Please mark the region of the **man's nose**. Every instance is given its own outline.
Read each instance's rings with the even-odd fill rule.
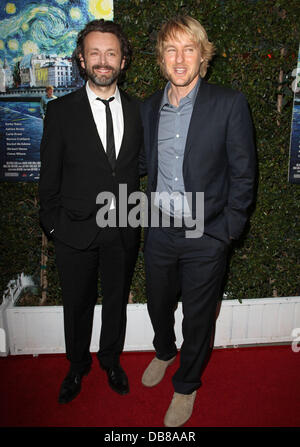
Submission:
[[[106,63],[106,57],[105,53],[99,53],[98,56],[98,61],[100,65],[105,65]]]
[[[178,63],[182,63],[184,60],[184,52],[182,50],[178,50],[176,53],[176,62]]]

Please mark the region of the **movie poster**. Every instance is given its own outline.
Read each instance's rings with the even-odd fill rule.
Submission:
[[[299,45],[298,60],[297,68],[295,71],[295,79],[293,83],[294,97],[293,111],[291,131],[290,149],[289,166],[289,174],[288,178],[290,183],[296,183],[300,184],[300,47]]]
[[[39,179],[40,160],[39,149],[43,127],[43,119],[48,102],[68,93],[82,86],[83,82],[79,75],[79,71],[72,57],[75,48],[78,31],[84,27],[86,23],[92,20],[102,18],[109,20],[113,20],[113,0],[5,0],[1,2],[0,17],[0,180],[12,182],[19,181],[35,181]]]

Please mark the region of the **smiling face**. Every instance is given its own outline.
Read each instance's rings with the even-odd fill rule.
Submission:
[[[91,85],[97,90],[97,87],[114,86],[117,82],[118,77],[121,71],[124,67],[125,62],[122,58],[120,43],[117,37],[111,33],[104,33],[96,31],[92,31],[86,36],[84,42],[84,51],[82,56],[81,65],[85,71]]]
[[[164,43],[162,57],[162,65],[165,76],[171,83],[175,87],[183,87],[186,89],[191,90],[196,84],[200,75],[200,66],[203,60],[201,56],[200,47],[195,41],[191,40],[190,36],[186,33],[182,32],[183,33],[178,33],[173,37],[169,37]]]

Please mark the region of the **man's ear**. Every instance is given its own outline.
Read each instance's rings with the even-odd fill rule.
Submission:
[[[125,57],[124,57],[121,62],[121,70],[123,70],[125,65],[126,60]]]
[[[86,68],[85,65],[84,59],[81,53],[80,52],[79,57],[80,63],[82,68],[85,69]]]

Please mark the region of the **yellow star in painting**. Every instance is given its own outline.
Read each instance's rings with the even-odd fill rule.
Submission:
[[[113,0],[89,0],[88,3],[90,13],[97,19],[103,18],[107,20],[111,20],[113,17]]]
[[[13,51],[17,51],[19,47],[19,44],[17,40],[16,39],[13,39],[9,40],[7,44],[9,49]]]
[[[27,40],[29,41],[24,42],[23,46],[22,44],[23,53],[24,55],[31,54],[31,53],[35,54],[39,53],[39,49],[37,44],[35,42],[31,41]]]
[[[82,15],[80,9],[78,8],[71,8],[70,11],[70,17],[74,20],[80,20]]]
[[[6,7],[5,9],[7,14],[14,14],[16,11],[16,7],[14,3],[8,3],[7,2]]]

